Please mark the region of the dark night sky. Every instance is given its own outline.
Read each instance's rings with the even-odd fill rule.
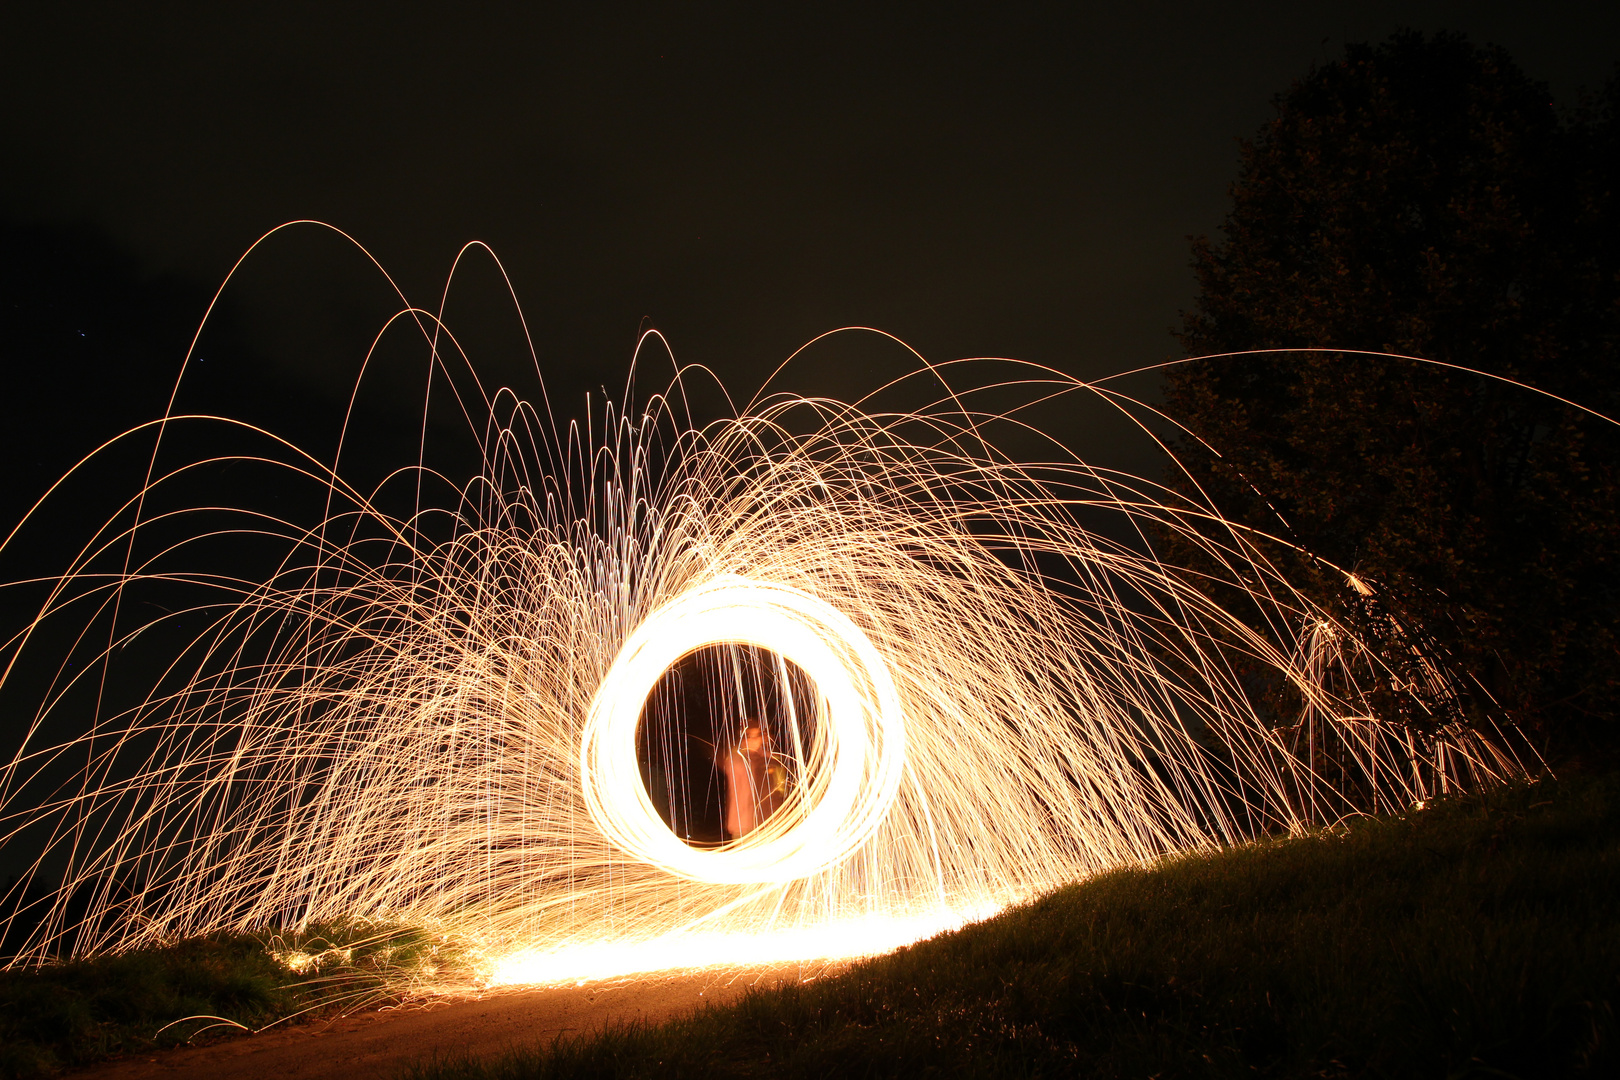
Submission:
[[[1269,97],[1349,41],[1381,38],[1400,26],[1459,29],[1504,46],[1563,101],[1606,76],[1620,40],[1620,4],[1294,3],[989,5],[966,15],[931,4],[371,5],[118,3],[13,7],[0,42],[1,221],[88,230],[131,259],[130,273],[173,275],[210,289],[257,234],[289,218],[314,217],[339,225],[368,245],[419,303],[431,304],[459,244],[488,241],[510,268],[548,375],[567,391],[619,383],[643,319],[667,332],[681,361],[708,364],[745,391],[808,337],[843,324],[873,324],[907,339],[932,359],[1006,354],[1094,377],[1174,355],[1168,330],[1192,295],[1186,237],[1218,226],[1240,138],[1269,117]],[[350,377],[386,301],[356,257],[313,231],[283,238],[254,263],[231,298],[256,358],[289,385],[328,393]],[[460,323],[499,382],[518,353],[487,270],[474,269]],[[829,347],[788,388],[850,394],[873,377],[871,349]],[[93,370],[60,373],[66,392],[95,396],[106,383]],[[12,345],[6,366],[30,365]]]
[[[1270,97],[1351,41],[1382,39],[1397,28],[1454,29],[1503,46],[1563,102],[1607,77],[1620,49],[1620,4],[1289,2],[984,5],[974,14],[928,4],[425,5],[178,3],[8,4],[0,31],[0,533],[81,453],[125,426],[157,415],[208,295],[255,237],[289,218],[322,218],[364,241],[418,303],[433,306],[455,251],[473,238],[493,245],[509,269],[564,415],[577,412],[581,391],[620,386],[641,325],[665,330],[682,361],[709,365],[744,395],[800,343],[845,323],[891,330],[933,359],[1010,355],[1092,378],[1177,355],[1168,331],[1192,295],[1187,237],[1219,225],[1242,138],[1270,117]],[[231,292],[220,338],[204,340],[217,411],[250,414],[317,449],[372,335],[392,309],[374,274],[328,233],[287,233],[257,256]],[[475,265],[449,314],[490,381],[521,383],[521,340],[488,266]],[[844,340],[813,353],[783,388],[851,396],[910,362],[895,351]],[[0,558],[0,582],[54,570],[103,517],[68,510]],[[1157,472],[1145,442],[1079,408],[1053,425],[1092,460]],[[106,493],[130,495],[145,458],[110,462]],[[0,599],[0,639],[36,609],[10,589]]]

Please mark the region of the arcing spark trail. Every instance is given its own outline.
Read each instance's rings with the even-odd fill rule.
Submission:
[[[779,394],[701,428],[683,418],[678,391],[606,410],[600,434],[556,433],[544,416],[505,392],[461,401],[481,440],[484,468],[449,505],[395,513],[302,455],[282,454],[286,475],[326,489],[325,513],[308,523],[209,507],[205,535],[279,544],[275,572],[254,579],[188,569],[184,510],[150,511],[195,463],[162,471],[61,576],[28,635],[61,624],[91,628],[41,706],[34,732],[4,768],[0,842],[36,842],[44,853],[15,894],[64,865],[62,881],[28,921],[20,961],[121,949],[221,929],[260,929],[356,918],[431,925],[478,944],[491,978],[540,981],[731,958],[850,955],[894,946],[1099,870],[1364,809],[1390,809],[1519,770],[1506,746],[1457,725],[1422,739],[1371,710],[1366,693],[1384,677],[1376,655],[1283,579],[1241,528],[1211,528],[1209,509],[1175,501],[1154,484],[1068,461],[1022,465],[999,454],[986,435],[1010,414],[977,410],[978,388],[1008,389],[1003,364],[920,369],[917,382],[954,385],[934,403],[900,414]],[[722,844],[686,843],[653,797],[644,745],[666,673],[702,652],[763,657],[790,715],[772,718],[794,779],[791,797],[754,832]],[[206,628],[135,704],[99,713],[80,737],[52,745],[43,736],[72,686],[103,679],[148,625],[131,621],[129,596],[158,584],[206,592]],[[1082,525],[1102,514],[1142,533],[1173,529],[1218,555],[1247,611],[1229,610],[1146,550]],[[1239,668],[1264,665],[1291,686],[1311,739],[1284,739],[1263,719]],[[1031,400],[1090,389],[1044,369],[1017,366],[1016,385]],[[715,699],[711,730],[732,731],[759,707],[740,692]],[[451,364],[433,317],[413,311],[442,366]],[[26,634],[10,642],[9,660],[39,652]],[[1445,695],[1447,674],[1438,670],[1418,694]],[[60,761],[85,762],[61,783]]]

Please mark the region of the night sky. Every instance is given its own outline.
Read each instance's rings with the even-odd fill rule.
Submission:
[[[983,4],[975,13],[936,4],[427,5],[110,3],[9,5],[0,28],[0,421],[0,536],[78,456],[127,426],[158,416],[209,297],[240,254],[263,232],[296,217],[329,221],[365,243],[417,304],[434,308],[454,255],[467,240],[488,242],[509,271],[561,417],[581,415],[585,392],[619,394],[640,329],[660,328],[681,362],[708,365],[743,399],[792,351],[815,335],[851,323],[889,330],[935,361],[982,355],[1018,357],[1091,379],[1178,356],[1170,331],[1193,295],[1188,238],[1220,225],[1238,145],[1271,116],[1271,97],[1350,42],[1382,39],[1400,27],[1459,30],[1504,47],[1563,104],[1608,77],[1620,43],[1620,4],[1288,3]],[[246,416],[320,453],[328,448],[364,350],[395,305],[374,269],[330,233],[305,228],[280,235],[248,263],[199,349],[183,407]],[[522,335],[489,260],[473,259],[448,314],[488,381],[533,394]],[[780,388],[853,397],[913,363],[900,349],[869,338],[840,338],[811,352]],[[1047,421],[1088,459],[1157,475],[1151,443],[1079,404]],[[107,513],[64,511],[0,555],[0,582],[53,571]],[[369,446],[387,467],[421,416],[410,355],[390,352],[376,375],[379,400],[406,437]],[[145,457],[114,461],[98,482],[115,501],[131,494]],[[27,621],[31,593],[0,595],[0,639]],[[1151,378],[1125,388],[1152,396]]]
[[[1350,41],[1380,39],[1399,27],[1458,29],[1504,47],[1563,102],[1607,76],[1620,36],[1620,5],[1295,3],[987,6],[966,14],[937,5],[331,5],[107,4],[14,6],[0,38],[0,213],[10,307],[6,337],[8,517],[87,444],[158,411],[204,302],[239,254],[262,232],[293,217],[327,220],[367,244],[416,302],[432,307],[459,245],[482,239],[505,261],[565,416],[601,386],[617,394],[641,326],[664,330],[682,362],[707,364],[744,397],[798,344],[845,323],[891,330],[933,359],[1012,355],[1090,378],[1176,356],[1169,330],[1192,295],[1187,236],[1217,228],[1236,167],[1236,142],[1269,118],[1271,96]],[[375,273],[328,233],[284,234],[260,252],[227,296],[218,340],[204,342],[224,380],[209,407],[241,411],[316,444],[391,301]],[[474,261],[449,314],[490,381],[522,383],[523,343],[488,261]],[[809,356],[782,388],[851,396],[911,362],[895,348],[843,339]],[[1057,427],[1084,454],[1151,469],[1144,442],[1121,443],[1122,429],[1076,413]]]

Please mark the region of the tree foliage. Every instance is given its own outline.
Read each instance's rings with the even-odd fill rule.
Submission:
[[[1461,707],[1476,714],[1501,710],[1560,751],[1612,740],[1620,679],[1620,428],[1516,385],[1452,368],[1348,352],[1366,350],[1420,357],[1513,380],[1620,418],[1620,208],[1616,207],[1618,78],[1565,113],[1497,47],[1478,47],[1459,35],[1402,33],[1380,44],[1352,46],[1341,60],[1313,70],[1276,99],[1276,115],[1242,151],[1221,240],[1196,239],[1193,263],[1200,291],[1177,336],[1192,357],[1249,350],[1341,349],[1347,352],[1277,352],[1183,363],[1168,376],[1169,412],[1189,428],[1173,484],[1189,495],[1202,488],[1227,516],[1277,537],[1276,558],[1295,560],[1325,604],[1377,632],[1396,621],[1412,640],[1469,673]],[[1340,570],[1374,585],[1370,603]],[[1291,554],[1293,543],[1332,565]]]

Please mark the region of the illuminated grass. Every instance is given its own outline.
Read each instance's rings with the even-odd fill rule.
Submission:
[[[466,960],[440,935],[418,928],[349,922],[312,927],[297,935],[218,934],[140,950],[31,969],[0,971],[0,1077],[35,1077],[92,1064],[110,1056],[232,1036],[296,1018],[347,1011],[398,999],[403,988],[446,979]]]
[[[1523,785],[1397,817],[1363,820],[1326,833],[1171,859],[1150,870],[1117,870],[976,926],[917,945],[823,982],[752,992],[740,1002],[659,1027],[630,1026],[483,1067],[466,1063],[425,1064],[409,1074],[417,1080],[509,1080],[543,1077],[922,1075],[1253,1076],[1609,1076],[1620,1057],[1614,1007],[1620,1000],[1620,777]]]

